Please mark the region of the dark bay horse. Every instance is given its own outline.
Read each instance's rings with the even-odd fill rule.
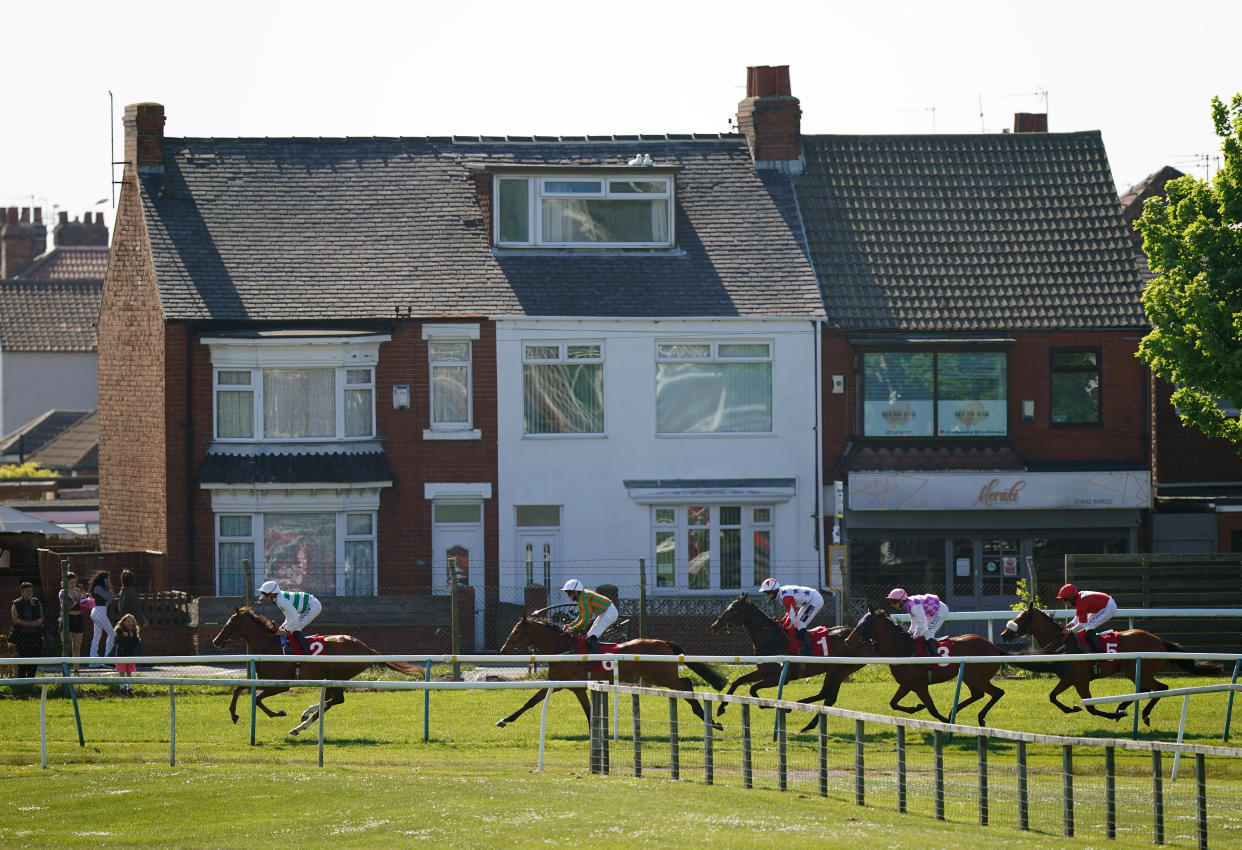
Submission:
[[[913,714],[925,707],[940,722],[950,722],[936,708],[930,696],[929,685],[956,679],[959,665],[914,665],[892,664],[889,669],[899,688],[889,704],[893,709]],[[900,626],[891,620],[886,611],[873,611],[863,616],[846,639],[847,646],[854,646],[863,641],[870,643],[878,656],[898,657],[915,655],[914,639]],[[996,664],[982,663],[965,665],[963,680],[971,695],[957,705],[959,710],[988,695],[990,699],[979,712],[978,725],[984,726],[987,712],[1005,693],[991,681],[1001,667],[999,660]],[[949,656],[977,656],[1004,655],[1001,649],[977,634],[968,634],[949,638]],[[921,704],[910,707],[899,704],[902,698],[911,691],[922,700]]]
[[[1073,686],[1081,699],[1091,698],[1090,681],[1123,673],[1133,682],[1136,665],[1134,659],[1119,661],[1083,661],[1047,664],[1048,670],[1060,678],[1049,695],[1049,700],[1066,714],[1084,709],[1092,714],[1112,720],[1123,718],[1130,703],[1120,703],[1115,711],[1109,712],[1091,705],[1067,706],[1056,698],[1059,694]],[[1041,653],[1061,652],[1067,648],[1067,640],[1077,641],[1076,637],[1071,637],[1065,626],[1037,607],[1029,607],[1008,622],[1000,637],[1004,640],[1030,635],[1038,645]],[[1117,630],[1117,650],[1124,653],[1137,652],[1183,652],[1182,647],[1145,630]],[[1143,659],[1139,691],[1164,691],[1168,687],[1154,678],[1167,664],[1164,659]],[[1217,665],[1191,659],[1175,661],[1176,665],[1189,672],[1204,675],[1221,672]],[[1144,723],[1150,727],[1149,715],[1160,697],[1152,697],[1140,712]]]
[[[741,593],[711,625],[712,630],[729,629],[735,625],[747,628],[756,655],[790,655],[788,640],[779,622],[749,601],[747,593]],[[785,681],[824,675],[822,687],[815,695],[797,701],[803,703],[812,703],[822,699],[825,706],[832,706],[837,699],[841,683],[852,673],[865,665],[790,664]],[[781,662],[760,663],[755,670],[738,677],[729,686],[726,693],[732,695],[741,685],[749,685],[749,694],[755,697],[760,689],[775,687],[780,684]],[[840,626],[827,630],[828,656],[848,656],[856,653],[845,646],[845,640],[852,629],[848,627]],[[810,731],[818,722],[818,716],[813,716],[802,732]],[[723,714],[728,703],[722,702],[717,715]],[[873,654],[868,647],[859,654]]]
[[[543,619],[523,614],[500,649],[500,653],[511,653],[533,647],[537,654],[559,654],[576,647],[577,638],[558,625]],[[676,691],[693,691],[693,681],[680,675],[677,662],[644,661],[620,661],[617,672],[619,681],[634,681],[640,678],[650,683]],[[685,651],[675,642],[655,639],[635,639],[617,645],[617,654],[630,656],[681,655]],[[588,679],[589,664],[569,656],[565,661],[548,663],[549,679],[565,681]],[[728,682],[718,671],[708,665],[696,662],[686,662],[686,666],[698,674],[718,691]],[[496,723],[503,728],[540,701],[548,691],[544,688],[538,691],[519,709]],[[572,688],[586,715],[590,722],[590,709],[584,688]],[[704,710],[696,698],[684,697],[698,718],[704,719]],[[723,728],[719,723],[712,723],[716,729]]]
[[[249,654],[278,655],[282,652],[278,630],[275,624],[249,607],[238,608],[211,642],[218,647],[234,639],[244,639]],[[312,687],[315,680],[347,680],[355,677],[372,665],[364,662],[338,662],[301,664],[296,660],[301,656],[291,656],[288,662],[257,662],[256,675],[262,679],[305,679]],[[323,655],[377,655],[381,654],[358,639],[348,635],[330,635],[323,638]],[[256,705],[270,717],[286,717],[286,710],[270,710],[263,702],[266,698],[291,689],[287,687],[260,687],[256,695]],[[295,736],[317,719],[320,705],[316,701],[303,712],[300,723],[288,733]],[[345,700],[343,687],[327,688],[324,704],[324,712]],[[383,662],[398,672],[413,675],[423,672],[417,666],[400,662]],[[249,688],[239,685],[233,692],[228,711],[234,724],[238,721],[236,706],[240,694]]]

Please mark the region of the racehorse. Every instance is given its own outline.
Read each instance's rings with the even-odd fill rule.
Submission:
[[[1073,686],[1081,699],[1091,698],[1090,682],[1097,678],[1105,678],[1122,672],[1133,681],[1136,663],[1133,659],[1121,661],[1084,661],[1047,664],[1048,670],[1058,675],[1059,680],[1049,695],[1049,700],[1066,714],[1084,709],[1100,717],[1116,720],[1125,716],[1129,702],[1122,703],[1112,712],[1102,710],[1092,705],[1067,706],[1056,698],[1059,694]],[[1043,653],[1061,652],[1068,648],[1067,641],[1078,642],[1064,626],[1038,607],[1028,607],[1007,623],[1001,635],[1002,640],[1010,640],[1015,637],[1031,635]],[[1117,652],[1183,652],[1182,647],[1145,630],[1116,630]],[[1140,691],[1164,691],[1168,687],[1154,678],[1165,666],[1165,660],[1152,658],[1143,661],[1139,686]],[[1176,665],[1189,672],[1202,675],[1221,672],[1217,665],[1192,659],[1176,660]],[[1152,697],[1140,712],[1144,723],[1150,727],[1149,715],[1160,697]]]
[[[243,638],[250,654],[279,655],[282,651],[278,627],[267,618],[254,612],[251,607],[238,608],[211,642],[218,647],[234,639]],[[291,656],[291,660],[279,662],[260,661],[256,666],[257,677],[261,679],[345,680],[354,678],[372,665],[365,662],[335,662],[306,664],[303,670],[298,656]],[[358,639],[348,635],[331,635],[323,637],[323,655],[377,655],[381,654]],[[256,705],[270,717],[286,717],[286,710],[273,711],[263,703],[266,698],[291,689],[288,687],[262,687],[257,690]],[[316,702],[306,708],[299,724],[288,732],[295,736],[317,719],[320,705]],[[344,702],[344,687],[327,688],[323,711]],[[405,674],[418,674],[422,671],[414,665],[401,662],[384,662],[388,667]],[[236,706],[239,696],[248,687],[239,685],[233,692],[229,712],[234,724],[238,721]]]
[[[747,593],[741,593],[710,626],[714,630],[727,630],[736,625],[744,626],[749,633],[756,655],[789,655],[789,643],[781,624],[747,599]],[[814,695],[797,701],[801,703],[812,703],[822,699],[825,706],[832,706],[837,699],[841,683],[852,673],[865,665],[791,664],[786,675],[786,681],[824,674],[822,688]],[[749,694],[755,697],[760,689],[774,687],[780,684],[781,662],[760,663],[755,670],[738,677],[729,686],[726,693],[732,695],[739,686],[749,685]],[[847,656],[854,653],[845,646],[845,638],[852,629],[841,626],[828,629],[825,636],[827,641],[826,654],[832,656]],[[814,716],[800,732],[810,731],[818,721],[818,716]],[[722,702],[716,716],[722,715],[728,703]],[[864,654],[872,654],[868,648]]]
[[[501,648],[500,653],[512,653],[531,646],[540,654],[560,654],[576,648],[577,637],[564,631],[560,625],[524,613],[518,620]],[[632,681],[639,679],[676,691],[693,691],[693,683],[689,678],[680,676],[676,662],[642,661],[619,661],[617,680]],[[616,645],[617,656],[681,655],[685,651],[673,641],[640,638]],[[587,679],[593,662],[568,660],[548,663],[548,679],[565,681]],[[697,673],[717,691],[728,682],[717,670],[703,663],[685,662],[686,666]],[[495,724],[503,728],[540,701],[549,690],[545,688],[538,691],[519,709]],[[590,711],[584,688],[572,688],[582,707],[589,723]],[[696,699],[685,697],[697,717],[703,720],[705,711]],[[722,729],[721,724],[713,722],[713,728]]]
[[[891,708],[908,713],[915,713],[924,707],[940,722],[950,722],[936,708],[930,696],[929,685],[956,678],[959,665],[918,665],[890,664],[890,671],[899,687],[890,704]],[[915,656],[914,639],[900,626],[891,620],[886,611],[878,610],[865,614],[846,639],[846,645],[852,647],[863,641],[870,642],[878,656]],[[990,681],[1002,666],[998,663],[965,664],[963,679],[971,695],[957,706],[959,710],[988,695],[990,699],[979,712],[978,725],[985,726],[985,717],[992,706],[1004,695],[1004,691]],[[949,638],[949,656],[977,656],[1004,655],[1001,649],[977,634],[968,634]],[[900,705],[900,700],[911,691],[923,701],[912,707]]]

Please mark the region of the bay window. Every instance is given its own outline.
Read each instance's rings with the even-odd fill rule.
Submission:
[[[656,587],[680,587],[692,590],[738,589],[755,585],[770,573],[773,532],[773,507],[768,505],[733,504],[659,505],[652,508]]]

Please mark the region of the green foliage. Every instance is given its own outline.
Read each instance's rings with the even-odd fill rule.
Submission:
[[[1015,593],[1019,600],[1010,605],[1011,610],[1021,611],[1029,607],[1043,607],[1038,596],[1038,588],[1028,583],[1028,579],[1020,578],[1015,582]]]
[[[0,465],[0,479],[36,478],[43,479],[61,477],[59,472],[41,467],[34,461],[28,461],[22,464],[6,464]]]
[[[1143,293],[1143,306],[1153,328],[1139,345],[1138,356],[1157,376],[1176,385],[1171,399],[1183,421],[1210,435],[1232,440],[1242,453],[1242,423],[1236,413],[1231,415],[1220,408],[1242,406],[1242,94],[1235,94],[1228,105],[1213,97],[1212,108],[1215,133],[1223,139],[1224,165],[1209,183],[1187,175],[1165,184],[1166,198],[1148,199],[1138,225],[1151,269],[1158,275]]]

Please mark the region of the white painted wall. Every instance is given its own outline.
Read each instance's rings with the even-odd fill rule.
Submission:
[[[95,353],[0,352],[0,434],[7,434],[52,409],[91,410],[98,406],[97,381],[97,358]]]
[[[819,557],[815,548],[816,392],[814,323],[804,319],[659,320],[541,319],[499,319],[497,327],[500,582],[504,599],[525,582],[524,565],[515,560],[515,505],[551,504],[562,505],[560,539],[563,574],[552,576],[555,591],[571,574],[591,586],[608,581],[623,587],[638,585],[637,558],[647,558],[649,594],[671,591],[654,587],[654,541],[650,506],[633,502],[622,481],[629,479],[795,478],[797,495],[776,507],[772,550],[782,583],[819,584]],[[732,337],[773,341],[773,433],[764,435],[655,436],[655,360],[657,339],[727,339]],[[523,436],[522,340],[603,340],[604,347],[605,436]],[[567,601],[554,591],[553,602]]]

